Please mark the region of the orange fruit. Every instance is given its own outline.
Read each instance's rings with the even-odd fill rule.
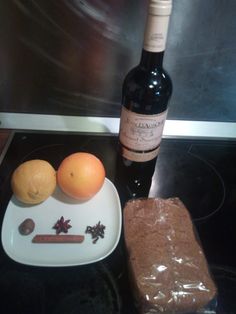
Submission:
[[[24,203],[31,204],[37,204],[42,202],[48,198],[54,191],[56,187],[56,172],[50,163],[44,160],[34,159],[35,160],[30,160],[23,163],[18,166],[13,173],[11,179],[11,185],[13,192],[17,199]]]
[[[94,155],[90,153],[81,152],[77,152],[70,155],[63,160],[59,166],[57,173],[57,181],[59,186],[65,194],[73,198],[80,200],[87,200],[94,196],[102,187],[105,179],[105,170],[103,165],[101,161]]]

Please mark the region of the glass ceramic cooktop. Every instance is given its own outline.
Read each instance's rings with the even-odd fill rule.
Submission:
[[[161,151],[151,186],[143,188],[143,193],[164,198],[176,196],[182,200],[190,211],[201,241],[211,271],[219,291],[218,304],[218,314],[236,314],[236,257],[234,253],[236,242],[235,222],[236,218],[235,206],[236,202],[236,142],[164,139],[161,146]],[[0,272],[1,312],[6,313],[43,314],[66,313],[77,313],[128,314],[137,313],[133,300],[126,267],[126,255],[123,242],[123,236],[121,236],[119,244],[110,256],[101,261],[88,265],[73,267],[35,267],[23,265],[12,261],[4,252],[0,246]],[[10,187],[10,177],[17,165],[25,160],[37,158],[46,159],[57,168],[61,160],[67,155],[76,151],[88,151],[97,155],[105,165],[107,178],[116,184],[123,207],[126,200],[132,197],[125,185],[121,186],[116,171],[116,153],[117,137],[112,135],[76,134],[16,133],[0,166],[0,218],[1,224],[8,203],[12,195]]]

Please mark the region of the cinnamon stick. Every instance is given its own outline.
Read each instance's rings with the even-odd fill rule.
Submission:
[[[36,234],[32,240],[33,243],[82,243],[84,240],[84,236],[82,235],[61,235],[43,234]]]

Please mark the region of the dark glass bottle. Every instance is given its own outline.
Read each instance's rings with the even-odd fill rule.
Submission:
[[[147,194],[151,179],[154,172],[165,121],[166,119],[168,102],[172,92],[172,86],[171,79],[162,67],[163,61],[165,44],[168,26],[168,22],[172,3],[168,0],[151,0],[150,3],[143,48],[140,63],[128,73],[123,83],[122,98],[122,107],[119,137],[119,147],[117,171],[124,184],[128,186],[133,196],[147,196],[142,194]]]

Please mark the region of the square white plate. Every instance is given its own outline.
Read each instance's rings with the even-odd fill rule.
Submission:
[[[39,266],[68,266],[88,264],[101,260],[108,256],[116,247],[120,238],[122,219],[120,200],[116,189],[112,182],[106,178],[103,186],[99,192],[87,202],[79,202],[68,197],[58,188],[56,190],[54,194],[41,204],[32,206],[22,205],[13,195],[8,205],[3,221],[2,230],[2,241],[3,247],[7,255],[15,261],[28,265]],[[37,234],[55,234],[53,227],[56,222],[62,216],[66,219],[70,219],[71,228],[69,229],[67,234],[80,234],[86,236],[82,243],[68,243],[54,244],[50,243],[44,244],[32,243],[32,238]],[[95,225],[100,221],[105,227],[105,234],[104,238],[99,238],[95,245],[92,241],[91,234],[85,234],[86,227]],[[29,235],[21,235],[18,230],[19,225],[27,218],[31,218],[35,223],[35,230]]]

